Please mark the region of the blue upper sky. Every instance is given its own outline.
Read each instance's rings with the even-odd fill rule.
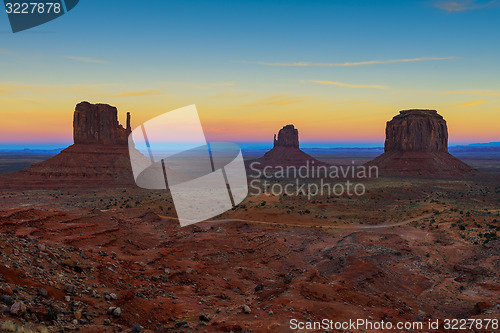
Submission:
[[[500,1],[476,1],[470,0],[434,1],[154,1],[107,0],[103,1],[82,1],[68,14],[41,26],[14,35],[10,30],[6,12],[0,12],[0,112],[12,121],[0,126],[0,139],[5,142],[33,142],[34,132],[41,141],[71,142],[71,109],[78,101],[105,102],[117,105],[120,111],[132,111],[137,125],[154,115],[196,102],[208,136],[236,141],[265,141],[285,123],[295,123],[305,141],[383,142],[385,122],[401,109],[416,107],[437,108],[450,123],[450,141],[457,143],[498,141],[500,101],[499,62]],[[19,134],[27,119],[34,121],[27,126],[31,135]],[[34,129],[37,122],[46,125],[46,132]]]

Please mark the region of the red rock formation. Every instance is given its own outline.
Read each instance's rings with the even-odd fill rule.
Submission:
[[[299,145],[298,130],[294,128],[294,125],[286,125],[279,131],[278,135],[278,139],[276,139],[276,134],[274,137],[274,147],[278,146],[299,148]]]
[[[448,153],[448,133],[446,121],[436,110],[425,110],[414,109],[402,111],[387,123],[386,130],[385,153],[366,164],[378,166],[380,175],[399,176],[455,177],[472,173],[476,171]]]
[[[119,124],[117,118],[117,108],[106,104],[91,104],[87,102],[81,102],[75,108],[73,125],[74,129],[74,144],[65,149],[55,156],[45,161],[33,165],[27,169],[9,176],[4,186],[8,188],[52,188],[87,187],[130,186],[135,185],[130,163],[128,144],[128,135],[131,131],[130,122],[130,116],[128,112],[126,128]]]
[[[414,151],[437,152],[448,152],[448,132],[446,122],[442,116],[438,114],[436,110],[404,110],[387,123],[386,131],[385,152],[398,151]]]
[[[274,147],[262,157],[258,159],[262,166],[271,166],[276,167],[280,166],[284,167],[289,166],[302,166],[307,165],[311,166],[324,165],[325,163],[317,160],[311,156],[300,150],[299,145],[298,130],[292,125],[286,125],[280,130],[276,140],[276,134],[274,137]]]
[[[92,144],[115,145],[127,145],[128,136],[131,132],[130,125],[130,113],[127,113],[127,128],[125,129],[118,123],[117,116],[117,108],[106,104],[91,104],[87,102],[80,102],[75,108],[73,124],[73,135],[75,144]]]

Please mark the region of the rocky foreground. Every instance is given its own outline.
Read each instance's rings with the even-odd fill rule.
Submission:
[[[500,187],[489,184],[479,185],[449,182],[438,185],[413,184],[410,191],[404,184],[374,183],[364,198],[319,197],[311,201],[289,197],[251,197],[236,209],[221,216],[215,221],[179,228],[170,200],[159,193],[115,190],[76,193],[59,191],[5,192],[0,194],[3,208],[0,212],[0,326],[17,325],[27,332],[70,332],[289,332],[289,321],[293,318],[306,321],[327,318],[339,321],[359,318],[390,321],[424,321],[437,318],[499,318],[500,312],[499,289],[500,255],[498,198]]]

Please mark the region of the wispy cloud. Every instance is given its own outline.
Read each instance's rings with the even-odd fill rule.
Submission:
[[[209,89],[225,87],[231,87],[235,85],[235,83],[233,82],[214,82],[204,83],[182,82],[162,82],[161,84],[165,86],[177,88],[198,89]]]
[[[333,85],[342,87],[355,88],[362,88],[381,89],[387,89],[387,87],[379,85],[367,85],[351,84],[338,82],[328,81],[310,80],[310,82],[321,84],[329,85]]]
[[[15,104],[36,104],[40,105],[34,99],[26,98],[0,98],[0,102],[2,103]]]
[[[232,92],[224,92],[214,95],[212,95],[211,98],[216,99],[236,98],[235,99],[241,98],[248,97],[252,95],[252,93],[240,93],[240,94]]]
[[[76,85],[72,86],[62,85],[40,84],[28,84],[12,82],[0,82],[0,92],[24,95],[28,93],[36,93],[40,94],[57,93],[65,92],[70,93],[82,93],[95,95],[102,94],[112,94],[107,88],[112,87],[123,87],[123,84],[110,84],[102,83],[98,84]]]
[[[0,93],[4,94],[11,93],[14,91],[22,89],[33,89],[33,86],[29,85],[25,85],[9,82],[0,82]]]
[[[288,63],[276,62],[252,62],[242,61],[245,63],[262,65],[267,66],[290,67],[345,67],[364,66],[382,64],[408,63],[410,62],[437,61],[457,59],[457,57],[421,57],[419,58],[398,59],[382,60],[374,60],[358,62],[329,63],[322,63],[300,62],[292,62]]]
[[[94,63],[105,64],[109,62],[102,60],[93,58],[85,57],[68,56],[64,56],[64,58],[87,63]]]
[[[467,102],[457,103],[458,106],[466,107],[470,107],[482,104],[486,102],[486,100],[476,100],[478,101],[473,101]]]
[[[447,13],[458,12],[462,12],[472,10],[482,9],[490,7],[496,7],[500,6],[500,1],[496,0],[487,1],[467,0],[455,0],[453,1],[438,1],[433,4],[434,7],[449,12]]]
[[[119,97],[133,97],[137,96],[154,95],[158,95],[163,93],[163,91],[158,89],[151,89],[147,90],[139,91],[123,92],[117,95]]]
[[[297,104],[304,102],[304,99],[301,99],[294,96],[292,96],[285,94],[277,94],[261,100],[254,103],[246,104],[246,106],[281,106]]]
[[[114,83],[100,83],[96,84],[85,84],[77,85],[66,87],[67,88],[69,92],[86,93],[102,92],[108,90],[110,89],[108,88],[124,88],[124,84]]]
[[[443,95],[467,95],[486,96],[500,96],[500,92],[496,92],[488,90],[461,90],[459,91],[447,91],[441,92],[438,94]]]

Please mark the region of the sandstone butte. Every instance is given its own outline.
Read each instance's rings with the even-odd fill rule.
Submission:
[[[53,188],[94,187],[135,186],[130,163],[128,145],[128,136],[131,132],[130,119],[130,113],[127,113],[127,121],[125,129],[118,121],[116,107],[105,104],[93,104],[86,102],[81,102],[75,107],[73,122],[73,136],[74,144],[63,150],[57,155],[47,160],[33,165],[25,170],[3,177],[2,181],[7,188]]]
[[[275,134],[273,148],[260,158],[256,160],[261,163],[261,166],[283,167],[290,166],[294,166],[298,167],[303,166],[314,166],[325,165],[325,163],[316,159],[304,152],[299,147],[299,139],[298,130],[292,125],[287,125],[280,129],[276,138]]]
[[[448,153],[448,129],[445,119],[434,110],[413,109],[401,111],[391,121],[387,121],[385,146],[384,153],[366,164],[378,166],[380,175],[384,176],[427,177],[460,177],[477,171]]]

